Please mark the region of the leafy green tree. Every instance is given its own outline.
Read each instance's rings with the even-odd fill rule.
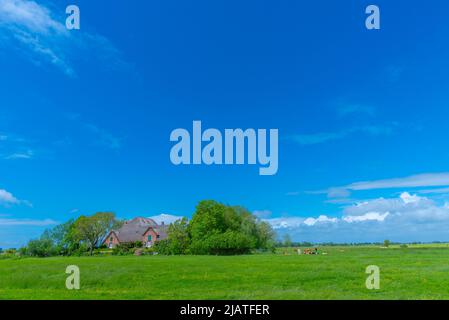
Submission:
[[[156,242],[155,246],[155,250],[161,254],[170,255],[177,255],[186,254],[189,252],[190,240],[190,236],[188,230],[188,221],[185,217],[181,219],[176,221],[168,226],[167,235],[167,239],[160,241]]]
[[[269,225],[260,221],[246,209],[241,207],[231,207],[211,200],[207,200],[199,203],[187,229],[191,239],[190,248],[190,252],[194,254],[237,254],[248,253],[253,249],[260,248],[264,249],[269,247],[271,243],[274,244],[274,233]]]
[[[57,250],[52,241],[53,240],[46,238],[42,237],[39,239],[29,241],[28,245],[27,246],[26,253],[31,256],[42,257],[49,257],[57,254]]]
[[[262,249],[268,249],[272,251],[275,250],[276,240],[275,242],[276,235],[270,224],[266,222],[262,221],[256,225],[257,231],[257,240],[256,247]]]
[[[70,248],[77,244],[72,237],[73,231],[73,226],[74,220],[72,219],[65,223],[58,225],[54,228],[45,230],[38,240],[36,239],[29,241],[26,247],[21,248],[20,253],[23,255],[28,255],[42,257],[55,256],[53,255],[67,254]]]
[[[190,237],[188,231],[188,222],[186,218],[176,221],[168,226],[168,233],[169,247],[172,254],[187,254],[190,243]]]
[[[93,255],[93,251],[95,247],[99,245],[100,241],[106,236],[106,234],[116,226],[117,222],[115,218],[115,214],[110,212],[99,212],[91,216],[81,216],[75,221],[74,226],[73,234],[74,238],[80,241],[84,242],[88,244],[89,250],[90,255]]]
[[[69,254],[75,250],[79,247],[78,242],[74,235],[74,225],[75,219],[71,219],[64,223],[58,225],[51,229],[46,230],[41,237],[41,239],[48,239],[52,241],[55,248],[58,253],[65,255]]]
[[[197,205],[196,210],[190,222],[189,227],[189,233],[192,239],[192,242],[199,242],[205,239],[209,235],[216,233],[222,233],[226,230],[225,215],[226,206],[211,200],[207,200],[201,202]],[[228,221],[232,219],[227,218]]]
[[[391,244],[390,240],[384,240],[383,246],[386,248],[388,248]]]
[[[289,234],[285,234],[284,237],[283,242],[283,246],[286,247],[291,247],[293,243],[292,242],[291,238]]]

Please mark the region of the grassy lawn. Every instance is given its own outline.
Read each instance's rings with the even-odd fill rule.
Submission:
[[[324,248],[328,255],[310,256],[286,255],[282,252],[275,254],[224,257],[206,256],[184,256],[168,257],[164,256],[120,257],[116,256],[94,257],[64,257],[40,259],[34,258],[11,260],[0,260],[0,299],[449,299],[449,249],[446,244],[439,246],[383,249],[374,247]],[[381,270],[381,289],[377,291],[370,291],[365,288],[365,268],[369,265],[378,265]],[[65,288],[65,267],[72,264],[79,266],[81,273],[81,289],[70,291]]]

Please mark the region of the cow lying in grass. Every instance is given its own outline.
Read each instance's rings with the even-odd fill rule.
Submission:
[[[319,248],[315,248],[313,249],[305,249],[303,250],[303,254],[308,255],[317,255],[319,254],[318,249]]]

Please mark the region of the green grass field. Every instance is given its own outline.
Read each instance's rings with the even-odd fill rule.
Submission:
[[[209,256],[148,256],[136,257],[132,256],[118,257],[117,256],[68,258],[64,257],[39,259],[35,258],[0,260],[0,299],[287,299],[291,300],[302,299],[449,299],[449,249],[447,245],[427,247],[400,248],[350,247],[323,248],[327,255],[311,256],[285,255],[282,249],[276,254],[221,257]],[[381,270],[381,289],[377,291],[367,290],[365,286],[366,275],[365,270],[368,265],[378,265]],[[65,287],[66,276],[65,271],[67,265],[78,265],[81,271],[81,289],[69,291]]]

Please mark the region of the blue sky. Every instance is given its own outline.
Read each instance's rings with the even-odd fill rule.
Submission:
[[[445,1],[417,4],[406,1],[375,1],[381,11],[381,30],[366,30],[365,23],[367,1],[194,1],[74,1],[81,9],[81,30],[65,30],[65,1],[0,0],[0,247],[20,246],[46,228],[82,214],[111,210],[121,217],[169,215],[190,217],[198,201],[206,198],[244,206],[272,224],[280,235],[288,233],[298,241],[413,241],[449,240],[449,156],[448,145],[449,59],[448,26],[445,22],[449,4]],[[191,128],[193,120],[200,120],[207,128],[279,128],[279,170],[276,176],[259,176],[256,166],[174,166],[170,161],[170,132],[177,128]]]

